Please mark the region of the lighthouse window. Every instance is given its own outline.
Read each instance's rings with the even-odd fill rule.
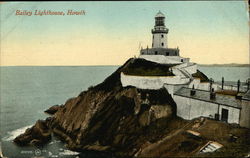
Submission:
[[[164,35],[161,35],[162,38],[164,38]]]
[[[162,46],[164,46],[164,43],[161,43]]]

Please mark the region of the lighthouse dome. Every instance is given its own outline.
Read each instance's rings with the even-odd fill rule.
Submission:
[[[155,17],[157,18],[160,17],[165,17],[165,16],[160,10],[156,15]]]

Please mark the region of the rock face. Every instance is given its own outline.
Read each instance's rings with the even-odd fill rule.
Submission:
[[[171,118],[172,118],[176,108],[171,104],[172,100],[168,100],[169,95],[166,90],[152,91],[139,91],[133,87],[129,87],[109,92],[101,91],[93,89],[82,95],[67,101],[64,108],[61,109],[55,114],[53,123],[51,127],[53,132],[67,140],[69,147],[76,150],[83,149],[117,151],[120,149],[125,150],[126,147],[129,153],[135,146],[141,143],[136,141],[141,137],[146,137],[151,138],[146,135],[151,134],[146,132],[149,125],[157,124],[157,120],[162,119],[166,121]],[[167,112],[162,113],[157,110],[157,106],[166,109]],[[141,98],[139,94],[143,95],[145,93],[148,97],[148,102],[145,102],[146,99]],[[162,100],[157,100],[153,99],[156,94],[161,95]],[[160,128],[155,128],[155,132],[161,132]]]
[[[48,109],[44,111],[46,113],[50,115],[54,115],[58,110],[64,106],[65,105],[56,105],[52,106]]]
[[[204,121],[197,126],[197,122],[184,120],[176,116],[176,104],[166,89],[152,90],[144,90],[133,87],[122,87],[120,80],[120,72],[129,72],[130,67],[137,67],[142,66],[140,71],[147,71],[145,65],[153,63],[142,59],[130,59],[116,71],[107,78],[104,82],[81,93],[77,97],[67,100],[64,105],[57,106],[53,106],[44,112],[53,115],[44,121],[39,120],[32,128],[26,130],[25,133],[15,138],[14,142],[20,145],[40,145],[49,141],[52,133],[62,138],[71,150],[81,151],[90,150],[106,152],[121,156],[155,157],[192,156],[205,144],[210,140],[221,141],[227,150],[222,152],[222,154],[232,151],[234,146],[228,142],[226,135],[230,133],[240,136],[241,139],[237,145],[241,148],[249,147],[249,135],[244,133],[249,133],[249,130],[243,129],[238,129],[225,124],[210,120]],[[194,130],[202,134],[202,139],[197,140],[192,138],[185,134],[187,130]],[[205,75],[199,72],[198,76],[207,79]],[[218,136],[218,131],[223,134]]]
[[[30,128],[27,129],[24,134],[22,134],[15,138],[14,141],[17,144],[22,146],[27,145],[33,145],[37,146],[42,145],[48,142],[51,138],[51,131],[48,126],[47,123],[48,123],[50,119],[45,120],[47,121],[39,120],[38,120],[34,126]]]
[[[49,140],[52,132],[62,138],[67,144],[70,149],[79,150],[93,150],[114,152],[121,155],[133,155],[146,140],[155,140],[160,134],[164,124],[167,124],[168,121],[176,116],[176,104],[165,89],[155,90],[143,90],[132,87],[122,87],[120,80],[120,73],[129,69],[133,64],[146,65],[148,61],[141,59],[130,59],[122,66],[100,84],[94,87],[90,87],[87,91],[82,92],[79,96],[69,99],[64,105],[58,106],[59,105],[53,106],[44,112],[54,115],[49,120],[43,121],[38,121],[33,127],[29,129],[23,134],[18,137],[13,141],[20,145],[37,144],[42,144]]]

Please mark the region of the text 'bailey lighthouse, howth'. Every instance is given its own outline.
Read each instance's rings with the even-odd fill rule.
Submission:
[[[141,49],[138,59],[148,61],[168,68],[163,71],[168,72],[163,75],[163,73],[156,74],[159,72],[159,68],[155,67],[145,69],[132,74],[128,74],[124,72],[121,72],[121,82],[123,87],[132,86],[142,89],[156,90],[164,87],[173,98],[177,105],[177,115],[188,120],[202,116],[225,121],[229,123],[235,123],[245,127],[250,127],[250,121],[249,117],[250,113],[250,90],[243,86],[232,86],[222,85],[225,83],[214,83],[204,74],[197,69],[197,64],[192,62],[187,58],[181,57],[179,48],[169,48],[167,41],[168,28],[166,28],[165,17],[163,13],[159,11],[155,17],[155,23],[154,27],[151,31],[152,35],[152,48]],[[233,90],[237,95],[239,94],[243,96],[241,99],[227,95],[224,92],[228,90]]]

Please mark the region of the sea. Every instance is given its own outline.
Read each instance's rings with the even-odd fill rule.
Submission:
[[[55,137],[47,144],[41,147],[19,147],[13,143],[13,139],[22,133],[28,128],[35,124],[36,121],[40,119],[44,119],[49,116],[43,112],[53,105],[59,104],[63,104],[70,98],[78,96],[82,91],[86,90],[90,87],[102,82],[107,77],[120,66],[2,66],[0,69],[0,135],[1,139],[0,146],[0,158],[2,151],[3,156],[10,158],[27,158],[40,157],[48,158],[57,157],[68,158],[91,157],[96,156],[95,153],[83,152],[81,153],[69,150],[65,146],[65,144]],[[212,78],[216,81],[220,81],[223,76],[226,81],[240,81],[245,82],[250,76],[250,67],[218,66],[200,66],[197,68],[204,73],[210,78]]]

